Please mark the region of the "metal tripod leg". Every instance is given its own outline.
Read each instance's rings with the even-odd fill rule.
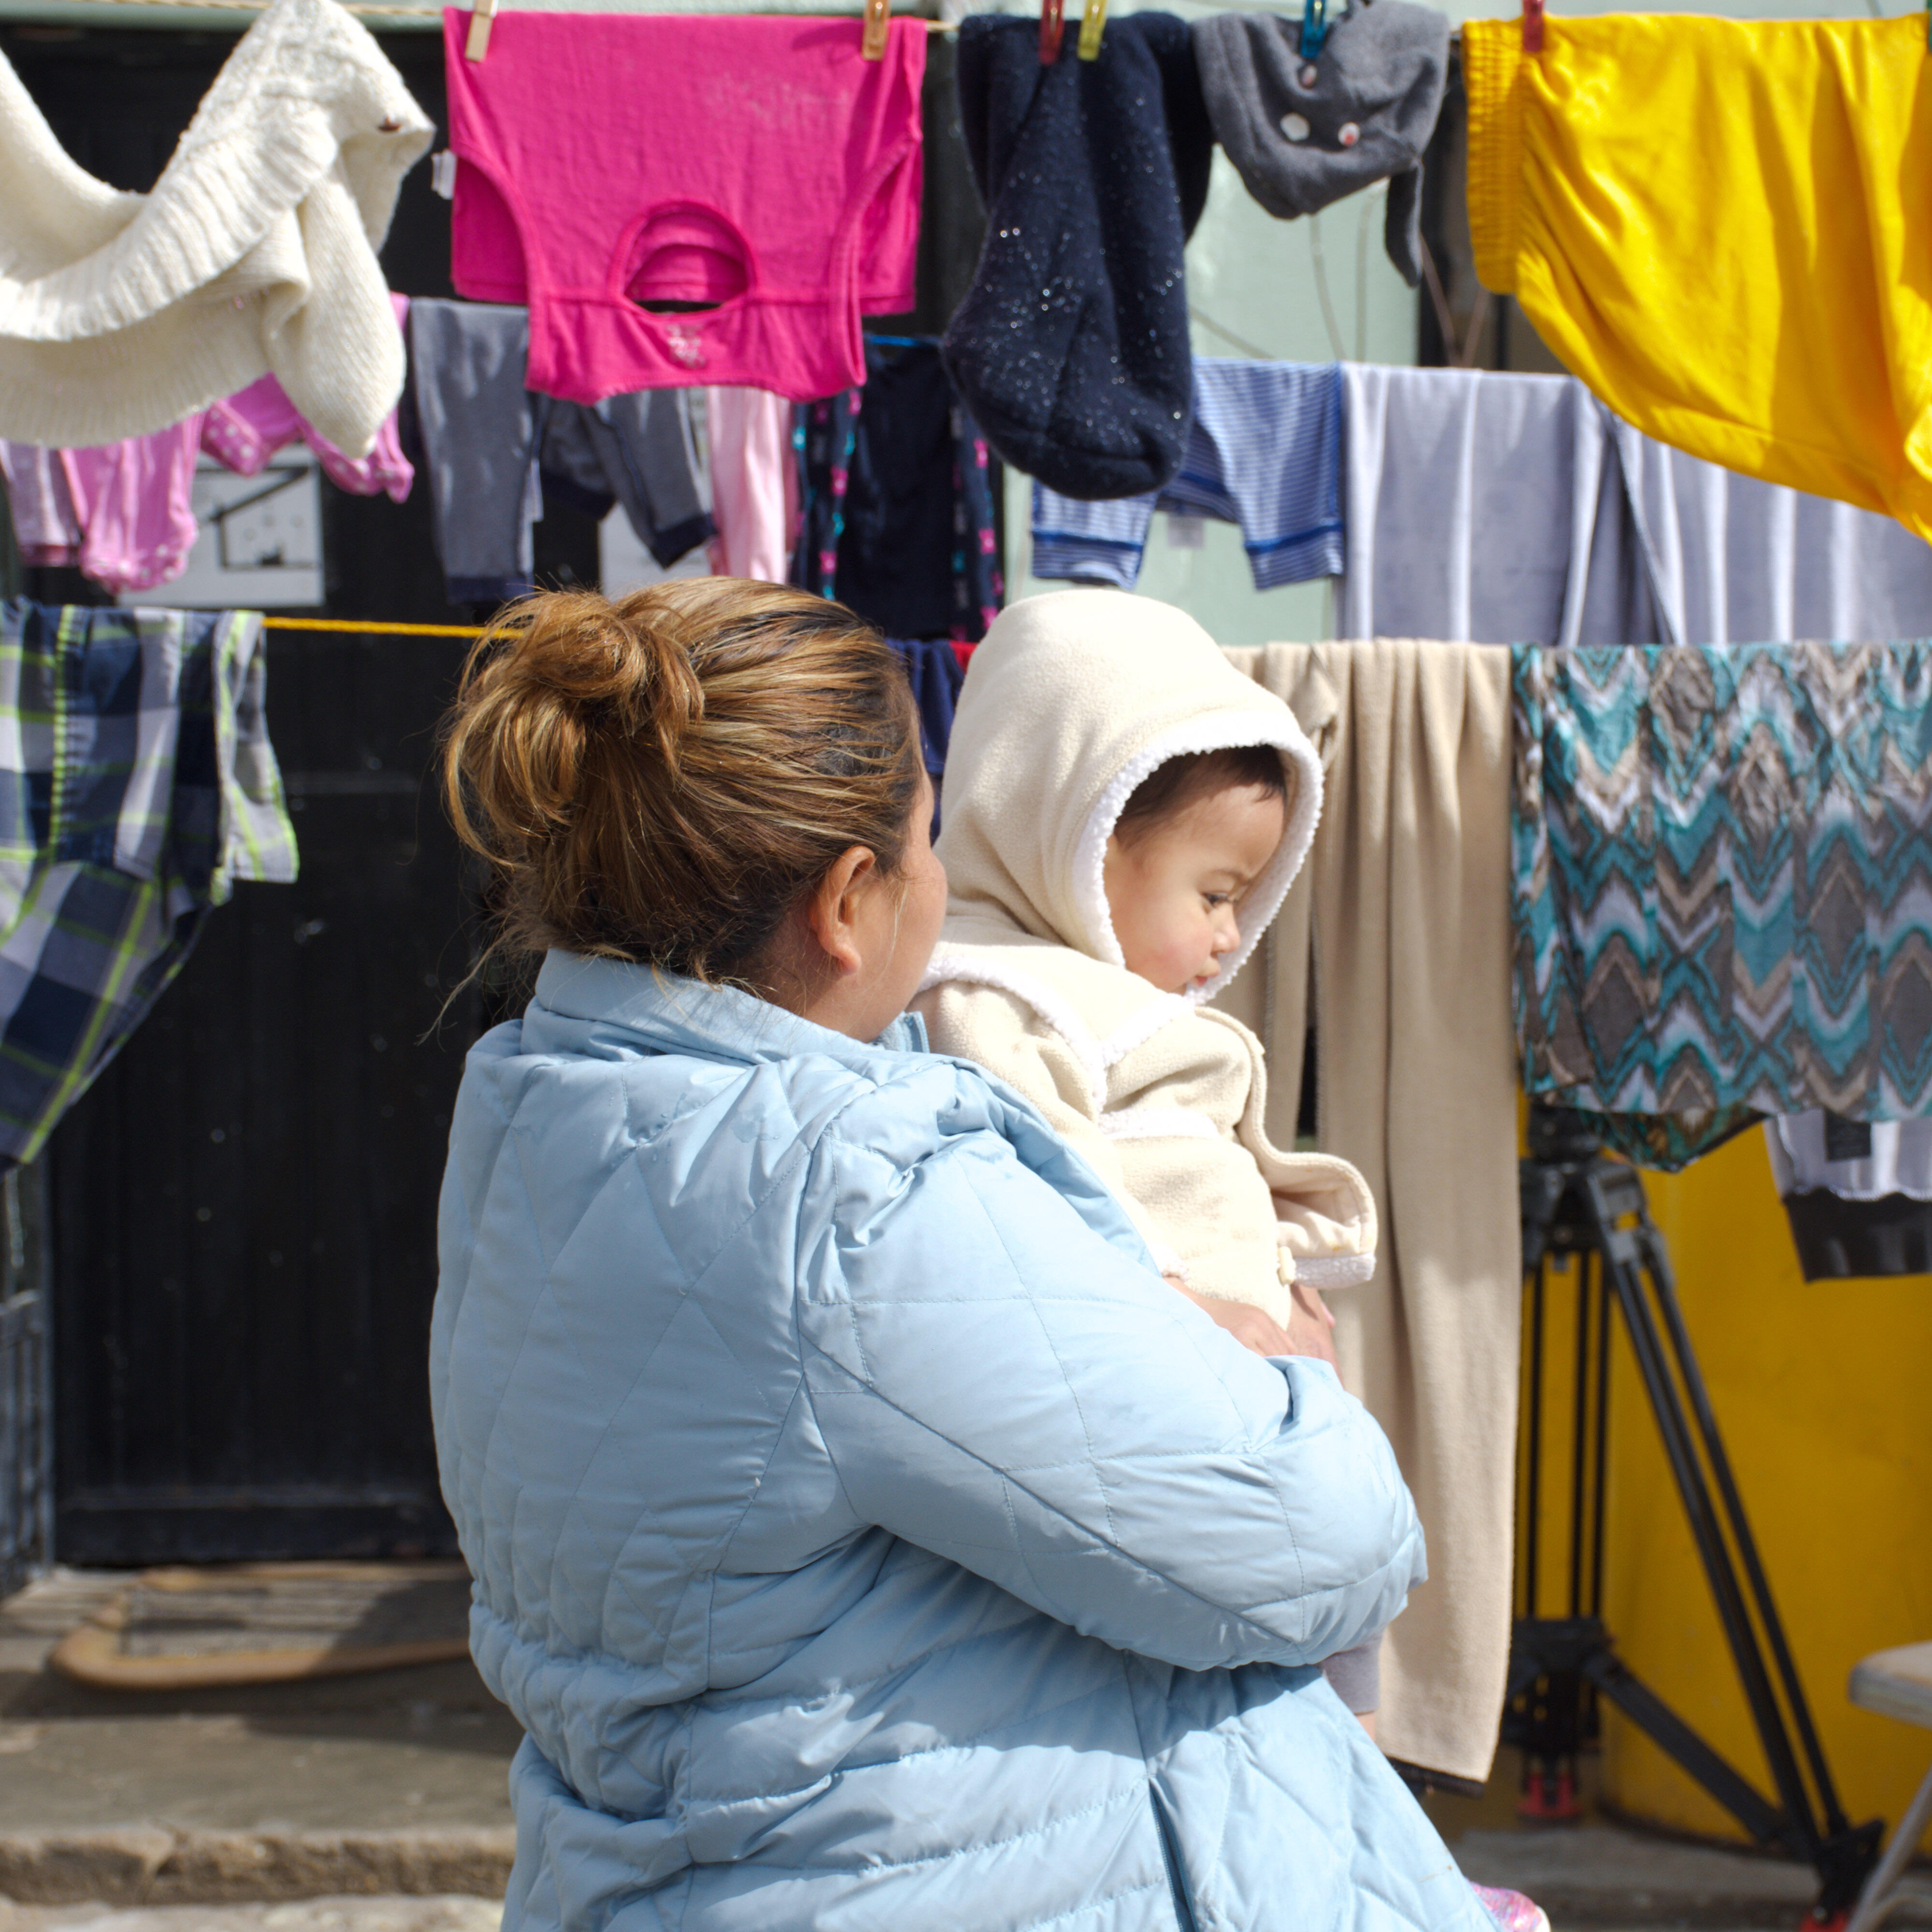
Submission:
[[[1808,1708],[1676,1298],[1661,1240],[1649,1219],[1637,1175],[1621,1163],[1594,1160],[1576,1176],[1589,1233],[1603,1258],[1606,1286],[1616,1297],[1675,1479],[1780,1802],[1775,1811],[1605,1649],[1587,1674],[1760,1839],[1775,1838],[1819,1870],[1822,1887],[1819,1912],[1829,1917],[1850,1906],[1876,1853],[1876,1826],[1848,1827]],[[1794,1729],[1817,1794],[1816,1811],[1792,1739]],[[1788,1729],[1779,1690],[1792,1716]]]
[[[1576,1409],[1571,1430],[1570,1617],[1538,1616],[1534,1575],[1525,1577],[1525,1614],[1515,1627],[1510,1678],[1510,1696],[1528,1700],[1512,1720],[1532,1760],[1574,1750],[1586,1688],[1616,1705],[1762,1843],[1778,1844],[1814,1866],[1821,1886],[1814,1920],[1842,1922],[1876,1861],[1881,1825],[1846,1822],[1676,1297],[1664,1241],[1648,1215],[1638,1174],[1626,1164],[1604,1159],[1586,1117],[1532,1108],[1530,1157],[1522,1166],[1525,1258],[1537,1290],[1529,1363],[1531,1414],[1540,1417],[1546,1259],[1568,1257],[1577,1263]],[[1778,1796],[1774,1803],[1624,1666],[1600,1620],[1611,1304],[1618,1310]],[[1543,1429],[1530,1445],[1526,1506],[1540,1516]],[[1594,1436],[1591,1478],[1582,1480],[1586,1436]]]
[[[1783,1834],[1781,1815],[1731,1766],[1616,1658],[1606,1639],[1602,1648],[1585,1661],[1584,1674],[1607,1697],[1706,1790],[1743,1823],[1755,1840],[1762,1843],[1777,1843]]]

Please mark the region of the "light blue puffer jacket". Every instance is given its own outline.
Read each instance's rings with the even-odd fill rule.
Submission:
[[[916,1020],[866,1047],[739,993],[554,953],[526,1014],[478,1043],[462,1083],[442,1201],[432,1386],[444,1488],[476,1581],[472,1645],[485,1678],[528,1731],[511,1774],[519,1840],[506,1930],[833,1932],[1340,1932],[1348,1927],[1493,1932],[1424,1816],[1311,1664],[1386,1621],[1424,1573],[1420,1531],[1384,1437],[1323,1364],[1255,1358],[1160,1280],[1122,1210],[1024,1103],[973,1066],[927,1053]]]

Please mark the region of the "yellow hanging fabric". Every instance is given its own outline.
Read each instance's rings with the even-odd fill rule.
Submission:
[[[1544,51],[1526,56],[1519,20],[1466,23],[1461,48],[1469,105],[1468,203],[1478,275],[1492,291],[1514,295],[1550,347],[1616,412],[1655,438],[1744,474],[1889,513],[1920,536],[1932,538],[1932,67],[1923,20],[1768,22],[1655,15],[1546,20]]]

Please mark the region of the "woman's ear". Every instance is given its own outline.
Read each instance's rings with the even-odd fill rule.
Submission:
[[[839,975],[850,975],[862,970],[866,964],[859,934],[859,900],[862,893],[877,880],[876,855],[868,848],[855,846],[846,849],[827,870],[813,892],[806,907],[806,923],[821,953]]]

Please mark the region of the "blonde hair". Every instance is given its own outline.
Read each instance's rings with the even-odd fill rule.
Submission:
[[[842,605],[778,585],[709,577],[672,580],[613,602],[594,592],[542,592],[508,608],[488,627],[470,655],[442,734],[445,796],[458,835],[496,874],[500,944],[532,950],[557,946],[714,982],[754,972],[788,912],[848,848],[867,847],[886,876],[902,864],[922,770],[916,719],[901,660],[878,633]]]

